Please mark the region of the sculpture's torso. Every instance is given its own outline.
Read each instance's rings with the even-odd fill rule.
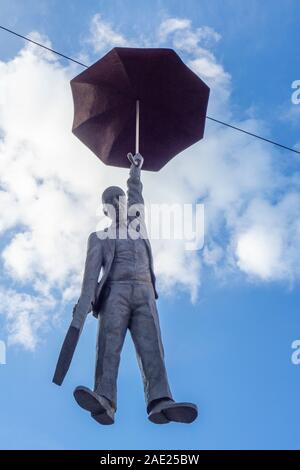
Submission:
[[[117,237],[116,241],[114,258],[107,281],[136,281],[151,282],[151,278],[150,263],[148,251],[145,241],[141,238],[133,239],[128,235],[124,239]]]

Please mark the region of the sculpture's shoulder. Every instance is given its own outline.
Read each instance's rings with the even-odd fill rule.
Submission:
[[[92,242],[92,243],[96,241],[97,238],[98,240],[97,232],[94,232],[90,233],[90,234],[88,238],[88,242]]]
[[[95,231],[90,234],[88,238],[88,245],[91,247],[97,247],[95,246],[101,247],[103,240],[104,236],[103,238],[104,231]]]
[[[101,230],[93,232],[89,235],[88,242],[89,244],[96,245],[104,246],[107,244],[107,240],[109,240],[111,236],[110,227],[108,227],[103,230]]]

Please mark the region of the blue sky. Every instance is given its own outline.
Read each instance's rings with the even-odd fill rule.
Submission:
[[[187,170],[177,159],[169,167],[184,174],[181,180],[167,171],[156,177],[158,182],[169,182],[171,199],[178,190],[183,199],[203,200],[207,214],[206,249],[187,261],[180,250],[175,252],[182,261],[174,280],[170,273],[174,266],[158,268],[163,292],[158,303],[170,382],[175,398],[197,402],[200,412],[198,420],[190,426],[173,424],[159,427],[147,422],[139,373],[131,340],[127,338],[122,357],[119,379],[119,402],[115,426],[102,428],[78,407],[72,397],[72,390],[79,384],[92,385],[96,327],[95,319],[89,318],[64,387],[56,387],[51,381],[59,349],[70,318],[73,298],[72,285],[78,284],[78,265],[67,259],[85,250],[85,243],[77,246],[76,239],[85,240],[94,222],[85,213],[94,211],[99,185],[124,180],[126,173],[104,173],[105,169],[77,144],[65,149],[67,159],[75,148],[80,154],[70,180],[45,165],[33,179],[43,181],[38,190],[41,206],[34,206],[30,194],[33,180],[23,174],[19,181],[16,167],[6,172],[26,187],[21,204],[8,176],[3,179],[7,200],[4,226],[1,230],[1,339],[8,342],[6,365],[0,365],[1,384],[0,401],[1,414],[0,445],[1,449],[144,449],[199,449],[298,448],[300,367],[291,363],[291,343],[300,337],[299,306],[299,233],[300,219],[298,210],[299,174],[298,157],[235,135],[232,130],[225,134],[214,124],[207,127],[207,140],[186,154]],[[297,1],[271,2],[229,0],[196,1],[144,1],[142,10],[138,1],[95,1],[85,2],[27,1],[1,0],[1,24],[24,34],[36,31],[49,39],[55,49],[91,63],[106,51],[89,34],[94,16],[100,13],[102,22],[131,43],[153,39],[154,33],[167,18],[190,20],[189,35],[206,25],[222,37],[214,42],[211,31],[205,35],[205,44],[179,51],[187,63],[205,57],[211,70],[218,70],[211,76],[212,100],[210,114],[220,119],[230,119],[291,146],[299,142],[299,112],[291,102],[291,83],[300,77],[298,56],[300,9]],[[28,121],[12,126],[9,113],[0,113],[0,136],[4,135],[6,154],[36,148],[48,155],[33,133],[48,136],[51,151],[71,137],[68,118],[59,113],[59,122],[66,123],[65,135],[55,134],[58,128],[39,128],[33,112],[43,111],[28,84],[28,109],[22,101],[21,113],[29,113]],[[41,88],[37,86],[36,95],[46,101],[58,76],[54,107],[49,110],[51,120],[69,92],[67,80],[81,69],[68,69],[65,60],[53,66],[42,63],[30,65],[27,55],[21,64],[44,79]],[[72,236],[68,241],[75,251],[57,253],[52,264],[51,236],[59,237],[54,229],[59,219],[71,227]],[[22,41],[0,31],[0,61],[9,65],[24,46]],[[50,207],[45,219],[54,221],[45,234],[31,214],[40,208]],[[27,147],[12,151],[13,142],[25,141],[21,129],[25,126],[28,137]],[[43,237],[43,251],[33,251],[35,237]],[[147,198],[153,197],[149,188],[156,175],[144,180]],[[172,48],[183,36],[167,36],[166,44]],[[189,282],[198,289],[197,300],[192,304]],[[10,77],[26,77],[12,64]],[[62,203],[58,220],[53,214],[56,200]],[[81,172],[92,183],[88,189],[80,180]],[[57,184],[66,184],[64,194],[55,192]],[[187,179],[192,167],[201,176]],[[26,160],[17,160],[25,170],[30,167]],[[64,153],[52,165],[63,165]],[[3,95],[0,100],[0,111],[7,103]],[[28,205],[35,211],[22,217]],[[17,212],[16,220],[11,221],[7,214]],[[218,174],[218,168],[224,160],[224,173]],[[5,77],[1,75],[6,90],[10,90]],[[56,251],[67,246],[65,238]],[[61,291],[65,292],[63,301],[58,300]],[[70,269],[64,272],[61,260]],[[191,260],[190,273],[185,265]],[[72,205],[66,195],[72,193]],[[76,211],[74,220],[68,211]],[[78,201],[85,194],[87,202]],[[157,247],[158,262],[161,247]],[[23,302],[25,311],[19,311]]]

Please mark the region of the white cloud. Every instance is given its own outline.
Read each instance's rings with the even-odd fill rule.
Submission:
[[[35,46],[26,45],[14,59],[0,63],[0,194],[2,249],[1,258],[8,281],[14,282],[14,291],[0,293],[0,312],[5,316],[10,342],[33,350],[49,318],[49,310],[55,305],[58,310],[67,302],[75,300],[79,290],[88,234],[95,229],[98,219],[96,212],[102,190],[110,184],[125,186],[127,171],[105,166],[71,134],[73,108],[69,81],[80,69],[72,64],[63,65],[50,53],[45,53]],[[228,129],[208,123],[204,140],[173,160],[159,173],[144,173],[145,200],[156,203],[193,202],[199,199],[205,202],[206,244],[202,259],[198,253],[184,251],[185,242],[153,241],[156,269],[162,290],[173,293],[176,288],[186,290],[195,299],[200,285],[202,264],[217,271],[221,268],[244,272],[252,278],[265,280],[280,279],[294,280],[299,277],[299,244],[300,219],[298,198],[299,176],[283,177],[275,165],[277,154],[267,145]],[[209,112],[225,120],[232,114],[230,103],[231,79],[208,45],[220,39],[218,34],[209,28],[194,29],[189,19],[172,18],[164,21],[149,43],[167,45],[176,49],[184,59],[212,88]],[[92,20],[90,41],[97,52],[102,52],[116,45],[129,45],[130,41],[102,19],[99,14]],[[235,123],[252,131],[267,132],[262,123],[253,118]],[[45,38],[34,37],[45,43]],[[30,288],[31,295],[24,294]],[[10,296],[15,300],[9,304]]]
[[[242,216],[236,223],[236,255],[239,268],[246,273],[253,276],[253,275],[267,281],[284,279],[294,282],[300,275],[299,261],[300,243],[300,195],[292,190],[286,194],[276,203],[259,199],[250,202],[248,208]]]
[[[41,332],[49,328],[48,321],[49,321],[48,314],[49,310],[55,306],[55,302],[53,298],[40,297],[18,292],[12,289],[7,289],[1,288],[0,293],[0,301],[1,309],[0,313],[4,318],[6,322],[6,327],[8,331],[8,345],[19,345],[28,350],[34,350],[37,344]]]
[[[175,33],[174,32],[183,30],[190,29],[191,25],[191,21],[189,19],[183,18],[168,18],[161,22],[161,23],[158,29],[158,33],[160,41],[165,41],[171,33]]]
[[[251,227],[248,231],[239,235],[237,243],[237,250],[238,264],[240,268],[247,273],[257,275],[266,280],[272,278],[280,269],[280,261],[282,254],[282,244],[280,236],[278,233],[270,233],[269,228],[261,227]]]
[[[231,77],[217,61],[211,49],[222,37],[212,28],[205,26],[198,28],[193,28],[190,20],[185,18],[168,18],[160,23],[158,30],[158,45],[168,42],[176,50],[182,54],[188,54],[187,63],[191,69],[205,81],[211,89],[211,93],[209,107],[209,112],[215,115],[220,115],[221,111],[224,119],[227,119],[228,104],[231,88]]]
[[[222,36],[210,27],[206,26],[194,29],[192,26],[191,20],[184,18],[168,18],[162,21],[158,29],[158,36],[160,41],[163,42],[169,39],[169,35],[174,35],[173,41],[176,48],[187,51],[194,54],[196,49],[200,47],[199,43],[206,44],[219,41]]]
[[[113,47],[130,47],[130,41],[120,33],[115,30],[111,24],[104,20],[102,18],[100,14],[96,14],[92,19],[91,23],[90,32],[90,36],[87,41],[93,48],[96,53],[107,51]]]

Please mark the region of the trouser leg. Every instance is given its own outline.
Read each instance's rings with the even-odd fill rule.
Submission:
[[[98,336],[97,341],[96,356],[95,379],[95,384],[94,391],[110,400],[116,410],[117,396],[117,378],[120,360],[120,355],[126,334],[130,315],[130,307],[129,298],[130,294],[128,286],[123,284],[113,284],[106,287],[106,291],[104,294],[104,301],[99,318]]]
[[[164,398],[173,398],[169,386],[164,360],[164,354],[161,336],[158,316],[152,284],[144,284],[138,284],[134,285],[133,298],[133,307],[129,326],[136,350],[138,361],[143,379],[145,398],[148,408],[152,401]]]

